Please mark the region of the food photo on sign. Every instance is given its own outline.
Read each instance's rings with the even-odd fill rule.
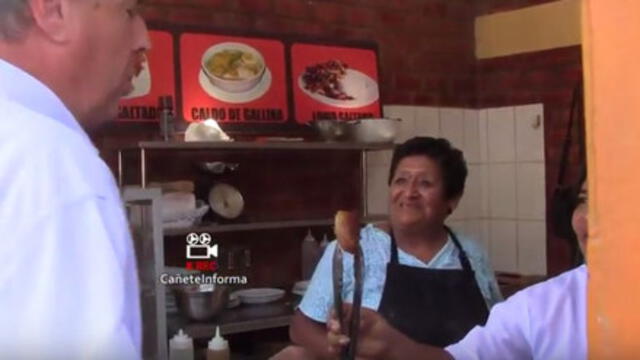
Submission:
[[[374,49],[355,48],[310,44],[294,43],[291,49],[293,77],[292,76],[296,119],[300,123],[306,123],[319,120],[348,120],[379,117],[381,113],[380,109],[377,61],[377,57]]]
[[[132,79],[132,90],[120,100],[118,120],[125,122],[157,122],[161,116],[158,107],[160,97],[168,97],[175,98],[176,88],[175,83],[174,50],[172,34],[166,31],[153,30],[148,33],[152,45],[150,49],[144,53],[140,53]]]
[[[288,120],[288,105],[287,100],[284,44],[278,40],[238,37],[197,33],[185,33],[180,36],[180,63],[183,97],[182,101],[183,117],[188,122],[212,119],[220,123],[282,123]]]
[[[145,96],[150,93],[151,87],[151,75],[150,73],[148,59],[146,54],[141,54],[139,63],[137,63],[135,69],[135,73],[132,79],[132,91],[122,98],[124,99],[131,99]]]
[[[357,70],[349,68],[348,64],[338,59],[334,59],[328,61],[315,64],[307,67],[305,71],[299,78],[298,85],[305,93],[314,99],[322,103],[342,108],[356,108],[368,105],[379,99],[379,94],[378,85],[375,80],[363,73]]]
[[[202,58],[202,70],[199,74],[199,80],[203,90],[216,99],[232,103],[246,103],[261,97],[269,89],[271,82],[271,74],[265,65],[265,61],[261,53],[251,46],[241,43],[227,42],[215,45],[206,50]]]

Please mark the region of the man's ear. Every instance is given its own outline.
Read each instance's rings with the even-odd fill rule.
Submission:
[[[68,17],[68,9],[69,3],[65,0],[28,0],[34,21],[34,26],[41,30],[44,35],[53,41],[59,43],[63,43],[67,41],[69,37],[69,33],[70,23]]]

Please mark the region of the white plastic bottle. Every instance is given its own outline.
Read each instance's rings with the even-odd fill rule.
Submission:
[[[228,341],[223,338],[220,334],[220,330],[217,325],[215,336],[209,342],[207,351],[206,360],[230,360],[230,352],[228,344]]]
[[[329,242],[327,237],[326,232],[323,236],[321,243],[320,241],[319,256],[321,257],[323,254]]]
[[[194,358],[193,340],[186,334],[185,334],[181,328],[178,333],[174,337],[170,339],[169,344],[169,360],[193,360]]]
[[[315,263],[317,258],[318,245],[309,228],[309,230],[302,242],[301,258],[302,262],[302,279],[306,280],[310,279],[315,267]]]

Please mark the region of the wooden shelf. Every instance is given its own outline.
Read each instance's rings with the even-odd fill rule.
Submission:
[[[137,149],[170,150],[205,150],[209,149],[224,150],[264,149],[279,150],[378,150],[393,149],[394,143],[371,144],[367,143],[339,142],[305,142],[303,141],[253,142],[174,142],[151,141],[147,142],[139,142]]]
[[[175,236],[186,235],[192,232],[200,233],[204,232],[215,233],[241,231],[264,230],[286,228],[323,226],[328,226],[333,225],[335,219],[317,219],[313,220],[297,220],[285,221],[259,222],[240,224],[205,224],[198,226],[185,228],[165,229],[163,233],[167,236]],[[389,217],[386,215],[369,215],[362,220],[366,223],[384,221]]]

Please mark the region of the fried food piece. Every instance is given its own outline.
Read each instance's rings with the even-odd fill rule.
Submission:
[[[311,92],[325,96],[332,99],[343,100],[352,100],[355,98],[347,94],[344,90],[342,82],[347,73],[348,65],[340,60],[329,60],[329,61],[313,65],[307,67],[302,77],[305,88]]]
[[[357,251],[359,239],[360,230],[359,217],[356,211],[339,210],[335,215],[334,230],[339,244],[342,249],[353,254]]]

